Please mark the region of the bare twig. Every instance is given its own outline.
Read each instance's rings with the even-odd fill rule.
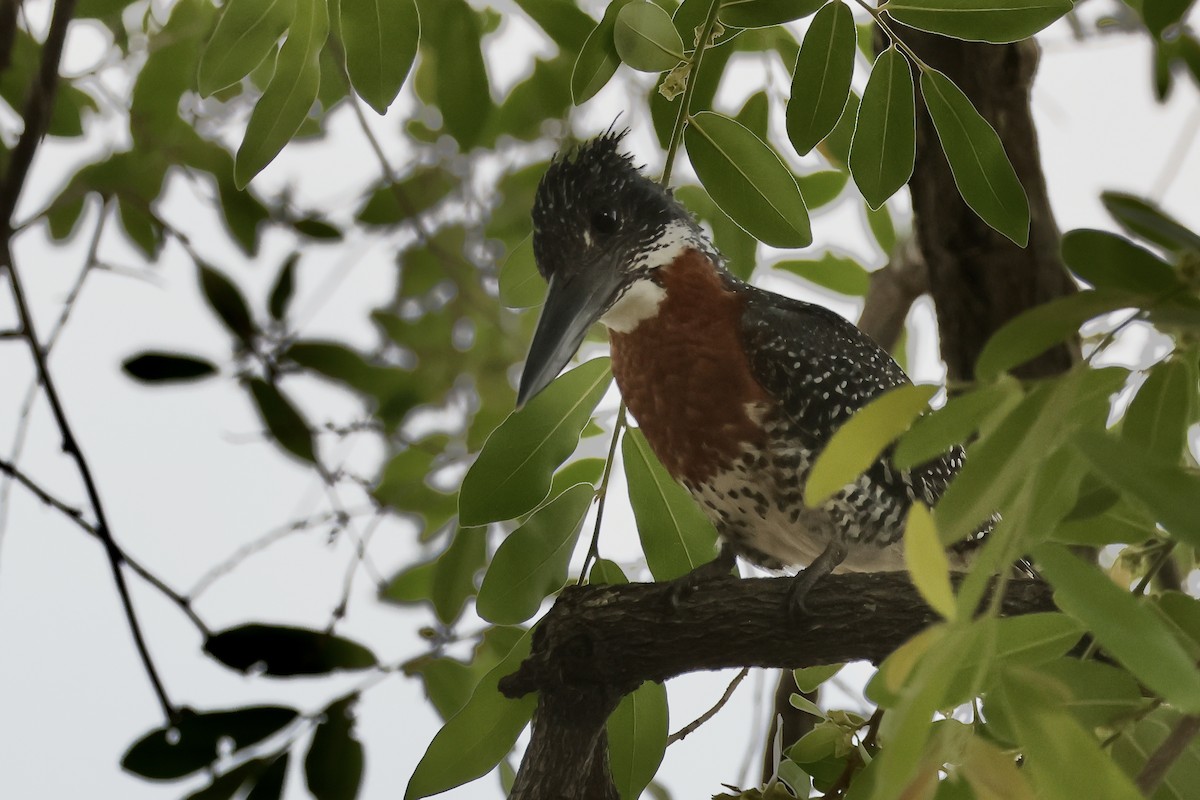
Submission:
[[[590,544],[582,566],[577,584],[582,585],[587,579],[589,568],[599,557],[599,540],[607,491],[615,458],[615,451],[619,440],[626,425],[626,409],[622,401],[618,411],[600,485],[596,492],[597,510],[596,519]]]
[[[59,64],[68,27],[76,5],[76,0],[58,0],[55,4],[38,71],[23,112],[25,128],[10,156],[7,170],[0,185],[0,266],[9,273],[11,289],[19,320],[54,419],[61,435],[63,451],[74,460],[96,520],[96,530],[104,544],[112,573],[140,658],[164,713],[171,722],[177,715],[151,657],[122,570],[122,553],[115,543],[94,476],[70,425],[56,387],[51,377],[12,251],[12,217],[34,156],[46,130],[57,92]]]
[[[733,679],[727,687],[724,693],[717,703],[683,728],[669,736],[667,740],[668,746],[685,738],[715,716],[728,702],[740,684],[749,674],[750,668],[745,666]]]
[[[1182,718],[1146,762],[1136,779],[1136,785],[1145,797],[1149,797],[1153,795],[1172,766],[1200,731],[1200,715],[1189,715]]]

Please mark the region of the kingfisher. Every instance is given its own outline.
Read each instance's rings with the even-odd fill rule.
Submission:
[[[548,386],[575,354],[591,326],[598,321],[608,329],[614,375],[625,404],[661,463],[705,511],[723,540],[719,556],[694,577],[730,573],[738,556],[772,571],[801,566],[789,596],[794,610],[804,611],[804,598],[815,583],[832,571],[888,571],[904,569],[901,540],[908,511],[915,500],[933,506],[964,461],[959,447],[908,471],[894,468],[887,451],[863,474],[817,508],[805,506],[803,488],[816,459],[833,434],[857,410],[885,391],[910,383],[904,371],[886,351],[854,325],[829,309],[760,289],[734,276],[698,222],[667,188],[646,177],[620,145],[625,132],[609,131],[552,160],[538,187],[532,211],[534,260],[549,287],[519,384],[518,406]],[[965,569],[965,554],[951,551],[951,567]]]

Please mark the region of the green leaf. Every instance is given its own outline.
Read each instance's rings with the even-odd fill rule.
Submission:
[[[1190,230],[1152,203],[1131,195],[1115,192],[1106,192],[1101,195],[1102,203],[1118,223],[1132,234],[1172,252],[1187,250],[1200,250],[1200,236]]]
[[[967,536],[1025,487],[1051,454],[1061,447],[1068,437],[1083,425],[1102,425],[1107,416],[1110,396],[1124,384],[1129,372],[1120,368],[1093,370],[1080,367],[1059,378],[1036,387],[998,423],[990,433],[969,449],[966,463],[940,500],[935,512],[944,545]]]
[[[915,161],[915,99],[912,75],[908,61],[893,45],[879,55],[875,62],[858,110],[857,124],[849,155],[849,167],[856,184],[870,208],[877,209],[902,186],[906,183],[912,174]]]
[[[384,584],[379,593],[379,598],[386,602],[401,604],[412,604],[431,600],[434,576],[437,568],[437,560],[412,565],[402,570]],[[481,540],[484,537],[474,537]]]
[[[592,30],[579,53],[574,66],[571,79],[572,97],[575,105],[580,105],[590,99],[606,85],[615,73],[621,61],[614,42],[614,34],[617,18],[622,9],[634,0],[613,0],[606,8],[602,19]]]
[[[833,202],[839,196],[849,180],[849,176],[844,170],[822,170],[801,175],[797,177],[797,181],[807,206],[811,211]]]
[[[958,188],[965,202],[990,226],[1010,239],[1023,248],[1028,242],[1030,219],[1028,199],[994,129],[978,112],[964,93],[945,74],[929,68],[921,73],[921,90]]]
[[[1095,635],[1097,641],[1114,657],[1148,687],[1177,707],[1190,713],[1200,711],[1200,672],[1163,620],[1145,605],[1144,601],[1119,588],[1097,568],[1084,563],[1059,544],[1041,544],[1034,552],[1039,569],[1056,588],[1055,601],[1063,611],[1084,623]]]
[[[871,209],[869,205],[863,204],[868,225],[876,242],[885,255],[890,256],[896,248],[897,242],[896,230],[890,213],[885,203],[876,209]]]
[[[802,692],[812,693],[822,684],[831,678],[841,670],[844,664],[840,663],[797,669],[793,670],[793,678],[798,689]]]
[[[1015,368],[1036,357],[1051,347],[1076,335],[1084,323],[1098,316],[1125,308],[1136,307],[1141,298],[1128,292],[1098,289],[1079,292],[1060,297],[1025,311],[1007,322],[988,340],[978,358],[975,370],[977,379],[987,381]]]
[[[825,0],[724,0],[718,18],[723,24],[737,28],[765,28],[796,20],[814,13],[824,4]]]
[[[559,47],[571,53],[578,53],[583,46],[593,25],[592,19],[572,2],[561,0],[516,0],[517,5],[536,22]]]
[[[277,276],[268,301],[268,310],[273,320],[282,321],[286,315],[294,294],[295,282],[295,269],[300,257],[299,251],[294,251],[284,261]]]
[[[660,72],[672,69],[683,60],[684,45],[667,12],[658,6],[648,2],[637,2],[624,6],[618,13],[613,34],[615,48],[622,61],[634,69],[645,72]]]
[[[950,622],[956,621],[957,609],[949,575],[949,563],[939,538],[934,520],[924,503],[916,502],[910,508],[906,523],[904,537],[904,561],[915,587],[929,606]]]
[[[288,35],[276,58],[275,71],[266,89],[251,114],[243,141],[237,152],[234,171],[235,184],[243,190],[251,179],[270,163],[299,129],[316,100],[320,82],[320,53],[325,43],[328,27],[327,9],[324,0],[296,0],[295,15],[288,30]]]
[[[219,744],[223,740],[232,740],[235,752],[258,742],[277,732],[296,719],[298,714],[294,709],[277,706],[252,706],[225,711],[196,712],[187,708],[182,709],[178,720],[148,733],[132,745],[122,758],[121,765],[126,771],[154,780],[168,780],[183,777],[217,761]]]
[[[464,152],[475,145],[494,107],[490,92],[488,74],[482,51],[482,33],[479,15],[465,0],[438,0],[437,7],[441,17],[435,28],[437,36],[436,85],[437,104],[442,113],[445,130],[455,138]]]
[[[886,7],[887,13],[898,21],[915,28],[964,40],[1003,44],[1027,38],[1047,27],[1072,9],[1072,0],[890,0]]]
[[[527,631],[503,659],[482,678],[464,707],[446,723],[434,738],[412,775],[404,795],[405,800],[418,800],[461,785],[486,774],[507,755],[531,717],[536,704],[536,695],[530,694],[518,700],[509,700],[499,692],[498,685],[501,678],[514,672],[530,652],[531,636]]]
[[[332,703],[323,713],[323,719],[315,730],[305,758],[304,769],[307,785],[315,800],[353,800],[358,796],[364,765],[363,745],[354,737],[352,707],[358,700],[359,695],[355,694]]]
[[[507,255],[500,269],[499,278],[499,292],[501,304],[509,308],[527,308],[540,305],[544,302],[548,285],[538,272],[532,246],[532,233],[521,240]]]
[[[839,120],[832,130],[818,147],[819,152],[837,168],[848,169],[849,152],[852,144],[852,139],[856,126],[858,110],[861,102],[858,94],[852,89],[847,99],[847,103]]]
[[[346,67],[355,90],[379,114],[385,114],[406,79],[416,54],[420,33],[419,15],[414,0],[340,0],[341,35],[346,57]]]
[[[1012,409],[1022,396],[1020,383],[1010,376],[1002,376],[997,382],[980,386],[966,393],[951,397],[944,407],[917,420],[908,431],[900,438],[892,458],[894,466],[900,469],[908,469],[933,459],[956,445],[965,443],[974,432]]]
[[[1140,7],[1141,14],[1149,31],[1156,37],[1162,38],[1165,30],[1180,21],[1191,6],[1194,0],[1142,0]]]
[[[373,492],[374,498],[382,504],[396,511],[419,514],[424,520],[424,533],[426,538],[442,527],[457,511],[456,495],[430,485],[429,476],[437,470],[436,458],[445,446],[434,437],[429,437],[395,454],[383,469],[378,485]]]
[[[685,143],[693,165],[705,189],[719,207],[747,232],[764,243],[777,247],[805,247],[812,241],[807,209],[792,174],[772,148],[734,120],[713,112],[701,112],[691,117],[685,132]]]
[[[753,272],[757,261],[757,240],[745,231],[714,203],[701,186],[682,186],[675,191],[676,197],[699,219],[709,224],[712,228],[714,243],[727,260],[726,266],[731,273],[744,280],[748,280]]]
[[[168,383],[189,382],[216,374],[216,367],[207,360],[196,357],[172,353],[148,351],[127,359],[121,367],[132,377],[144,383]]]
[[[619,566],[613,561],[601,558],[597,559],[590,572],[588,578],[588,585],[622,585],[630,583]]]
[[[1023,770],[1027,770],[1040,797],[1086,797],[1098,800],[1138,800],[1142,796],[1099,746],[1099,742],[1063,709],[1063,687],[1052,680],[1026,670],[1010,670],[988,698],[989,719],[1002,708],[1006,719],[1010,720],[1022,747],[1024,759]],[[996,712],[989,709],[999,707]]]
[[[713,559],[715,554],[716,532],[712,524],[686,490],[675,481],[658,461],[641,431],[629,428],[623,437],[622,452],[630,499],[647,564],[656,581],[665,581],[678,577]]]
[[[453,538],[446,550],[437,560],[431,586],[431,597],[438,619],[448,625],[454,623],[461,615],[468,599],[476,594],[476,576],[487,561],[487,542],[483,531],[458,527],[453,532]]]
[[[1131,727],[1126,729],[1113,745],[1111,751],[1113,760],[1131,777],[1137,776],[1172,731],[1176,730],[1184,715],[1172,708],[1162,707],[1155,710]],[[1200,739],[1193,738],[1176,760],[1170,765],[1158,789],[1151,797],[1155,800],[1189,800],[1195,795],[1196,787],[1200,785]]]
[[[1062,238],[1062,253],[1064,262],[1080,278],[1099,289],[1121,290],[1156,298],[1180,287],[1180,282],[1170,266],[1149,251],[1136,245],[1124,238],[1106,231],[1081,229],[1067,232]]]
[[[736,120],[765,142],[769,137],[770,100],[765,90],[757,92],[749,97],[736,115]]]
[[[492,559],[477,598],[477,611],[483,618],[496,624],[508,625],[525,621],[537,612],[545,598],[560,589],[566,581],[569,562],[586,514],[595,495],[595,489],[589,484],[576,484],[538,509],[500,545]]]
[[[786,125],[788,136],[798,153],[804,155],[827,136],[838,121],[846,104],[853,72],[856,36],[852,13],[847,5],[839,0],[833,0],[816,13],[807,30],[794,70],[790,97],[786,110]]]
[[[514,518],[528,512],[546,497],[554,470],[575,450],[580,434],[611,381],[610,359],[600,358],[586,362],[560,377],[523,408],[512,413],[490,436],[464,478],[460,492],[459,509],[461,524],[470,526]]]
[[[1196,418],[1197,379],[1189,365],[1180,360],[1171,359],[1154,366],[1132,401],[1123,419],[1121,431],[1121,440],[1140,447],[1144,453],[1165,464],[1177,464],[1186,447],[1188,427]]]
[[[833,435],[814,463],[804,490],[804,501],[811,509],[819,506],[848,484],[853,483],[879,456],[896,437],[905,431],[918,416],[928,408],[928,401],[937,391],[938,387],[930,385],[905,385],[891,389],[857,411]]]
[[[1157,461],[1136,443],[1118,440],[1100,433],[1080,433],[1073,442],[1094,471],[1108,483],[1141,506],[1175,537],[1195,547],[1200,547],[1200,517],[1195,512],[1195,499],[1200,496],[1200,475],[1176,465],[1177,458],[1170,462]]]
[[[250,345],[257,331],[245,299],[235,284],[220,272],[202,264],[197,264],[200,286],[206,301],[229,331],[244,344]]]
[[[609,764],[612,777],[622,800],[638,800],[656,773],[665,753],[668,734],[668,709],[666,689],[661,683],[646,681],[638,689],[624,696],[607,721],[607,733],[609,745]]]
[[[251,378],[248,382],[252,397],[263,421],[271,435],[284,449],[301,459],[316,464],[317,460],[314,438],[310,427],[303,417],[287,397],[277,387],[258,378]]]
[[[198,90],[203,98],[240,81],[264,61],[274,48],[279,38],[292,22],[296,8],[296,0],[230,0],[223,7],[220,19],[200,58],[198,74]]]
[[[870,273],[854,259],[827,251],[818,259],[780,261],[771,266],[777,269],[792,273],[816,285],[840,294],[857,297],[865,296],[870,286]]]
[[[379,226],[394,226],[433,207],[460,185],[459,180],[441,166],[419,167],[402,180],[395,183],[384,182],[373,191],[367,202],[357,216],[358,220],[366,225]]]
[[[1039,665],[1039,673],[1060,682],[1069,690],[1071,699],[1062,705],[1088,730],[1110,725],[1143,709],[1147,702],[1136,680],[1126,670],[1094,661],[1082,661],[1077,658],[1065,657]]]
[[[244,673],[260,669],[263,674],[275,677],[325,674],[339,670],[361,670],[376,666],[378,662],[369,649],[355,642],[326,632],[287,626],[256,624],[248,624],[209,635],[204,644],[204,651],[227,667]]]

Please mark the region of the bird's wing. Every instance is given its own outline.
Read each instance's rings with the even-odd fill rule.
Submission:
[[[828,309],[755,289],[749,293],[742,319],[741,332],[754,376],[770,395],[775,398],[791,424],[792,433],[804,439],[807,445],[819,451],[854,412],[887,390],[911,383],[902,369],[883,348],[851,323]],[[903,486],[910,498],[933,504],[963,461],[961,448],[906,472],[892,469],[889,451],[867,472],[875,481]]]

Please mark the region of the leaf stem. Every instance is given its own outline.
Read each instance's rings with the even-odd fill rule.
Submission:
[[[932,71],[931,67],[922,60],[909,45],[902,40],[891,28],[887,22],[881,9],[873,7],[863,0],[855,0],[858,4],[867,11],[886,34],[891,42],[895,46],[911,59],[921,71]]]
[[[595,496],[597,501],[597,513],[593,533],[588,552],[581,570],[577,585],[585,584],[591,565],[599,558],[599,539],[605,502],[613,465],[615,461],[615,451],[622,432],[626,426],[626,408],[623,400],[619,407],[600,484]]]
[[[690,67],[680,105],[672,128],[665,165],[660,183],[664,186],[668,186],[682,136],[682,131],[695,90],[696,80],[703,58],[717,21],[717,17],[721,4],[720,0],[711,0],[709,11],[701,34],[691,58]]]

